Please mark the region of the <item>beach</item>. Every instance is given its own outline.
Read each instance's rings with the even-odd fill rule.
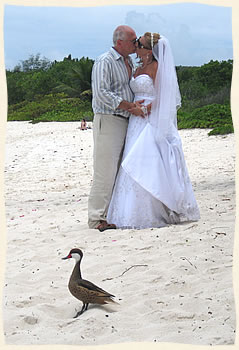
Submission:
[[[35,124],[25,122],[7,122],[5,153],[5,200],[7,241],[5,279],[3,291],[3,325],[6,344],[23,345],[57,344],[72,345],[98,345],[140,342],[160,343],[165,342],[200,345],[228,345],[234,343],[236,324],[235,306],[232,277],[236,195],[235,190],[235,135],[208,136],[209,129],[194,129],[180,130],[186,162],[201,215],[200,220],[161,228],[98,231],[87,228],[87,204],[92,178],[92,166],[93,140],[92,129],[81,131],[79,122],[65,123],[52,122]],[[69,293],[67,285],[74,265],[73,259],[61,260],[75,247],[81,248],[84,254],[81,266],[83,277],[115,295],[115,300],[120,304],[103,306],[90,305],[87,311],[77,319],[73,318],[83,305]]]

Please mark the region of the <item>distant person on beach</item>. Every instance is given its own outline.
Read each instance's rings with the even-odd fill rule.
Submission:
[[[135,100],[144,99],[144,104],[151,105],[151,112],[149,116],[145,108],[146,118],[137,118],[133,115],[130,116],[122,162],[115,184],[107,216],[107,223],[113,223],[119,228],[133,228],[140,229],[154,227],[161,227],[185,221],[197,221],[200,217],[199,210],[195,198],[185,162],[181,141],[177,127],[177,109],[182,105],[172,53],[168,40],[157,33],[151,33],[147,32],[137,40],[136,52],[140,60],[140,64],[130,82],[131,88],[135,95]],[[134,114],[141,114],[143,107],[138,106],[129,110]]]
[[[85,119],[82,119],[81,123],[80,130],[86,130],[87,128],[87,124]]]
[[[134,97],[129,84],[133,70],[133,64],[131,59],[128,55],[136,52],[136,33],[130,26],[122,25],[116,28],[113,34],[113,42],[114,46],[107,52],[100,56],[95,62],[92,71],[92,88],[93,98],[92,105],[94,113],[93,129],[94,145],[93,163],[94,171],[92,188],[89,196],[88,209],[88,223],[90,228],[94,228],[103,231],[107,229],[115,229],[116,227],[113,223],[109,225],[106,220],[107,212],[115,180],[120,164],[128,125],[129,109],[137,105],[132,102]]]

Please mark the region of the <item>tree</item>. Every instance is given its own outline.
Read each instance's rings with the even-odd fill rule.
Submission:
[[[49,59],[45,58],[47,57],[40,58],[40,53],[37,53],[36,56],[32,55],[30,55],[28,59],[24,60],[21,60],[19,64],[16,66],[15,66],[13,71],[16,72],[23,71],[21,72],[26,72],[38,70],[44,70],[44,71],[50,68],[52,64]]]
[[[64,61],[59,64],[57,63],[50,69],[56,71],[58,76],[59,82],[53,91],[56,92],[63,92],[70,97],[79,97],[83,94],[87,99],[87,95],[90,99],[91,94],[89,92],[91,89],[91,74],[94,61],[88,58],[82,57],[79,61],[75,60],[64,59]],[[82,94],[86,91],[89,93]],[[61,71],[61,74],[58,73]]]
[[[220,62],[216,60],[216,61],[211,60],[209,63],[205,64],[195,71],[195,78],[205,86],[209,89],[210,92],[218,90],[220,88],[231,85],[232,71],[232,60],[224,61]]]
[[[24,100],[25,96],[25,93],[23,89],[22,90],[21,82],[23,81],[24,77],[24,73],[19,71],[13,72],[7,71],[6,74],[7,83],[8,97],[8,103],[9,105],[18,103]]]
[[[188,67],[182,66],[176,67],[180,90],[182,98],[182,107],[187,111],[210,104],[216,103],[220,104],[229,103],[230,99],[230,93],[232,73],[232,60],[224,61],[220,62],[211,60],[210,62],[199,67]]]

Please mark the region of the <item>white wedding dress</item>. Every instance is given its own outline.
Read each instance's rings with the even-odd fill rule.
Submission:
[[[135,228],[140,229],[154,227],[161,227],[187,220],[198,220],[200,216],[199,211],[188,174],[182,150],[180,136],[171,140],[166,138],[159,144],[155,142],[152,128],[148,118],[137,117],[132,115],[130,118],[127,133],[124,152],[121,165],[116,180],[111,201],[109,206],[107,218],[108,223],[113,223],[119,228]],[[152,102],[154,95],[154,89],[153,80],[146,73],[133,78],[130,81],[131,88],[135,95],[135,100],[145,100],[144,105]]]

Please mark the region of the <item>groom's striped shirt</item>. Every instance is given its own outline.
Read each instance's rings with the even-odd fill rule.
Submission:
[[[130,113],[121,109],[117,109],[118,106],[123,99],[129,102],[133,102],[133,93],[129,85],[129,77],[128,72],[126,66],[124,62],[124,58],[112,47],[108,52],[98,57],[95,62],[92,71],[92,91],[93,95],[92,106],[94,113],[107,114],[119,114],[127,118],[130,116]],[[128,60],[133,72],[133,65],[129,56]]]

